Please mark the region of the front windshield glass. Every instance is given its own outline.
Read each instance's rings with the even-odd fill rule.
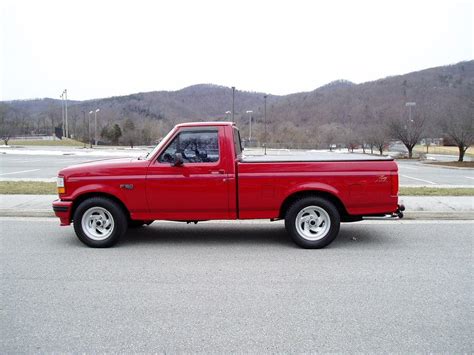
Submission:
[[[171,136],[174,132],[174,129],[172,129],[165,137],[161,139],[161,140],[157,145],[157,146],[152,149],[145,157],[145,158],[149,160],[150,159],[154,156],[157,151],[161,149],[165,142],[167,142]]]

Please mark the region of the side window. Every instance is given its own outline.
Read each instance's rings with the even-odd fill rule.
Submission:
[[[179,133],[168,146],[158,159],[159,163],[173,163],[175,153],[182,153],[184,163],[194,163],[217,162],[219,159],[219,153],[218,134],[217,130],[212,130],[210,131],[184,131]]]

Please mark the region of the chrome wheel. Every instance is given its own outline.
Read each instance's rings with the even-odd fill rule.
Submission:
[[[100,207],[91,207],[83,214],[81,222],[82,229],[86,236],[93,240],[97,241],[101,241],[106,239],[113,233],[115,224],[114,219],[112,215],[109,211],[104,208]]]
[[[328,213],[322,208],[318,206],[307,206],[300,211],[296,216],[295,223],[296,229],[299,235],[303,238],[310,241],[314,241],[319,240],[325,237],[328,233],[330,229],[331,225],[331,221]]]

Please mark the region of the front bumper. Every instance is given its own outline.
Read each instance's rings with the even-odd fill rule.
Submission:
[[[53,201],[52,206],[54,212],[57,217],[60,218],[60,224],[61,226],[65,226],[70,225],[71,221],[72,201],[63,201],[59,199]]]

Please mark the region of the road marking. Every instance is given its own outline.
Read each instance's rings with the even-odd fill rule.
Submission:
[[[434,185],[437,185],[437,183],[430,181],[409,176],[400,174],[400,176],[411,179],[424,182]]]
[[[400,169],[407,169],[414,170],[418,170],[418,168],[405,166],[400,164],[400,166],[399,164]]]
[[[19,171],[15,172],[5,173],[0,174],[0,176],[15,174],[17,174],[29,172],[39,171],[41,169],[30,169],[32,170],[27,170]]]
[[[474,177],[471,177],[465,176],[465,178],[474,180]]]

